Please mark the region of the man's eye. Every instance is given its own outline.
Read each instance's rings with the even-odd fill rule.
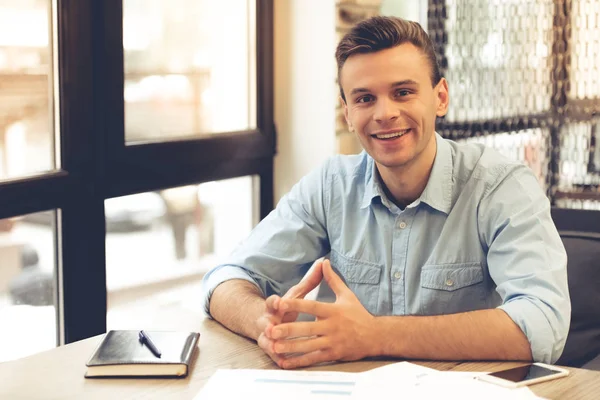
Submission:
[[[400,97],[408,96],[411,92],[410,91],[405,89],[401,89],[396,91],[396,95]]]
[[[369,95],[365,96],[362,96],[356,99],[356,103],[364,103],[371,102],[373,99],[373,97]]]

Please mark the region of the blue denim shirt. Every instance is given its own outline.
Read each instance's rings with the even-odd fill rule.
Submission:
[[[530,342],[534,360],[548,363],[555,362],[562,353],[570,322],[570,302],[567,283],[566,253],[550,215],[550,204],[533,173],[523,164],[506,159],[493,150],[478,144],[458,144],[436,135],[437,153],[429,180],[421,196],[403,211],[385,196],[373,159],[366,154],[332,157],[320,168],[305,176],[235,250],[226,264],[215,267],[204,278],[204,309],[208,314],[210,297],[216,286],[229,279],[242,279],[255,283],[266,295],[283,294],[301,279],[315,260],[328,254],[335,269],[369,312],[375,315],[439,315],[499,307],[505,311],[522,330]]]

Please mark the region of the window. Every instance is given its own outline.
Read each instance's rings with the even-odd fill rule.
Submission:
[[[206,271],[222,262],[229,254],[250,232],[257,222],[258,217],[255,207],[255,189],[258,184],[258,177],[247,176],[193,185],[181,186],[153,192],[148,192],[110,199],[105,202],[107,235],[106,240],[108,308],[108,328],[116,329],[124,325],[128,319],[149,318],[163,305],[161,298],[166,293],[195,284],[197,294],[201,293],[200,281]]]
[[[195,187],[199,201],[210,209],[207,196],[234,181],[245,187],[245,195],[236,199],[254,211],[245,229],[273,208],[273,161],[275,138],[273,126],[272,59],[273,0],[239,0],[235,9],[210,1],[174,1],[6,0],[0,3],[0,86],[10,82],[10,99],[0,90],[0,176],[0,221],[11,228],[11,237],[22,235],[23,229],[40,232],[43,244],[37,254],[53,274],[54,303],[30,307],[53,307],[54,344],[67,343],[106,332],[108,287],[113,284],[110,264],[129,255],[113,251],[121,245],[130,246],[132,237],[119,232],[121,215],[133,203],[166,213],[167,188]],[[192,35],[194,40],[158,45],[151,35],[140,39],[151,41],[147,51],[138,51],[140,37],[129,34],[136,29],[158,29],[154,23],[180,39],[179,27],[176,22],[202,12],[223,23],[218,27],[235,33],[228,44],[211,37]],[[223,84],[232,70],[222,66],[234,59],[209,57],[210,75],[198,92],[187,92],[203,61],[201,54],[182,69],[161,62],[187,53],[187,45],[201,48],[227,47],[241,64],[231,79],[237,90]],[[10,289],[0,294],[0,311],[14,305]],[[190,105],[190,99],[204,94],[205,99],[218,98],[200,108]],[[18,265],[0,257],[0,271],[15,271]],[[223,244],[216,229],[222,216],[214,224],[214,249]],[[165,247],[174,265],[179,264],[177,249]],[[143,212],[130,220],[134,225],[149,223]],[[165,217],[155,216],[164,225],[153,234],[167,235]],[[182,259],[197,255],[190,235],[190,251]],[[190,16],[179,13],[187,5],[196,11]],[[230,99],[227,115],[220,107]],[[208,29],[200,18],[198,32]],[[34,246],[38,236],[26,237]],[[141,66],[151,66],[153,71],[141,71]],[[166,97],[145,96],[159,92]],[[149,77],[151,86],[140,83]],[[13,282],[13,275],[0,281]],[[218,111],[206,105],[219,105]]]
[[[24,1],[14,0],[0,2],[0,180],[20,177],[39,172],[55,169],[54,146],[54,86],[53,63],[54,49],[53,43],[54,35],[53,13],[50,0]]]
[[[0,335],[0,362],[14,359],[52,348],[57,344],[56,274],[55,231],[56,212],[52,211],[36,213],[0,220],[0,294]]]
[[[229,0],[225,2],[212,2],[192,0],[179,0],[166,2],[161,0],[124,0],[123,37],[125,74],[125,129],[127,141],[134,141],[158,139],[163,140],[194,135],[201,135],[248,130],[256,127],[256,22],[253,7],[254,0]]]

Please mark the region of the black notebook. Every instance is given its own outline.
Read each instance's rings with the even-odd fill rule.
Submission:
[[[183,377],[187,376],[193,353],[197,345],[200,335],[196,332],[158,331],[144,331],[160,351],[160,358],[146,344],[139,340],[139,330],[112,330],[107,333],[98,346],[87,363],[86,377],[146,377],[150,376],[161,377]]]

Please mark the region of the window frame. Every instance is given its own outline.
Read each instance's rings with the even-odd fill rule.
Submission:
[[[109,198],[179,186],[251,175],[259,175],[260,217],[266,216],[273,207],[273,159],[276,147],[276,137],[273,119],[273,0],[256,0],[256,48],[257,54],[256,79],[256,129],[173,141],[126,145],[124,127],[124,76],[122,34],[123,0],[54,0],[57,19],[58,67],[58,83],[59,131],[61,168],[51,172],[0,182],[0,219],[49,210],[59,210],[53,225],[56,229],[56,275],[58,291],[55,295],[59,346],[106,332],[107,305],[105,241],[106,236],[104,201]]]

